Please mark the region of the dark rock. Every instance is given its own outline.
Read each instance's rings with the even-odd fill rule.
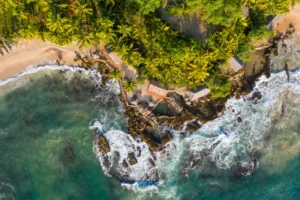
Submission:
[[[152,166],[153,167],[157,166],[155,164],[155,163],[152,158],[149,158],[148,160],[149,162]]]
[[[282,46],[282,48],[287,48],[287,44],[283,43]]]
[[[109,169],[111,164],[110,163],[108,159],[104,158],[103,159],[103,164],[106,169]]]
[[[133,152],[132,153],[128,153],[128,157],[129,163],[130,165],[134,165],[138,162]]]
[[[252,152],[251,157],[251,161],[253,161],[246,164],[245,163],[243,164],[239,162],[234,168],[234,175],[238,176],[242,176],[247,175],[251,173],[257,169],[258,165],[258,161],[257,161],[261,156],[260,152],[259,152],[255,150],[255,151]]]
[[[110,152],[110,147],[106,139],[103,135],[98,135],[98,146],[101,153],[105,154],[109,152]]]
[[[138,145],[137,149],[138,151],[138,155],[136,156],[140,157],[141,155],[141,149]]]
[[[184,108],[185,102],[184,103],[184,98],[180,95],[174,92],[170,92],[169,94],[168,92],[166,99],[165,97],[165,101],[168,106],[168,113],[170,116],[175,115],[179,115],[177,114],[181,113]]]
[[[194,168],[198,167],[203,163],[204,159],[208,157],[211,153],[221,141],[218,141],[216,142],[210,146],[210,148],[203,150],[199,155],[195,156],[194,155],[191,159],[192,161],[191,165],[193,169]]]
[[[261,99],[262,97],[262,95],[260,91],[256,90],[255,90],[250,97],[246,98],[247,101],[257,101]]]
[[[122,165],[123,167],[128,168],[128,163],[124,160],[123,159]]]
[[[75,160],[75,155],[72,147],[66,147],[63,151],[64,158],[69,161],[72,162],[76,161]]]
[[[237,121],[240,123],[244,122],[243,121],[241,117],[239,117],[241,116],[237,117]]]
[[[187,124],[186,131],[191,132],[195,132],[196,131],[201,127],[200,124],[199,124],[195,121],[191,122],[190,122]]]

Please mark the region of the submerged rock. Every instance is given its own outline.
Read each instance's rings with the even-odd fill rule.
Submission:
[[[128,168],[129,165],[128,164],[125,160],[123,160],[122,165],[123,167]]]
[[[64,147],[63,153],[65,160],[69,161],[70,162],[74,162],[75,160],[75,156],[74,151],[72,147],[66,147],[65,149]]]
[[[241,116],[237,117],[237,121],[240,123],[244,122],[243,121],[241,117],[239,117]]]
[[[198,130],[201,126],[197,121],[193,121],[188,123],[187,122],[186,131],[190,132],[194,132]]]
[[[110,147],[107,140],[106,139],[103,135],[98,135],[98,146],[101,152],[105,154],[109,152],[110,152]]]
[[[128,154],[128,158],[130,165],[134,165],[138,163],[138,162],[133,152],[129,153]]]

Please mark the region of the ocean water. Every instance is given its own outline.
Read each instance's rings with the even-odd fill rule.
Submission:
[[[53,70],[47,69],[25,75],[0,86],[1,95],[0,100],[0,199],[112,199],[119,198],[120,183],[114,179],[104,175],[93,150],[93,134],[89,128],[89,121],[100,117],[105,125],[105,130],[114,129],[124,130],[125,122],[120,103],[113,90],[113,86],[105,89],[95,89],[100,78],[82,71],[65,68],[64,70]]]
[[[0,88],[0,199],[171,199],[203,199],[207,200],[222,199],[238,200],[242,199],[283,200],[300,198],[300,70],[291,73],[291,80],[287,83],[285,72],[272,73],[271,78],[261,77],[254,89],[262,94],[262,98],[256,102],[248,100],[251,94],[240,99],[231,98],[226,105],[226,111],[217,119],[206,124],[198,131],[183,137],[180,131],[174,131],[174,138],[161,152],[150,155],[146,144],[132,138],[126,131],[126,120],[122,112],[122,105],[118,99],[119,87],[111,81],[105,88],[98,88],[102,76],[94,72],[65,67],[49,66],[33,70],[13,80],[2,82]],[[114,171],[105,169],[102,164],[101,154],[96,147],[97,138],[91,128],[97,121],[104,126],[104,134],[113,152],[118,152],[107,157],[111,160],[118,160]],[[136,155],[138,146],[141,150],[141,157],[137,156],[138,164],[124,168],[121,163],[131,151]],[[135,183],[122,182],[115,178],[116,171],[118,175],[130,177],[136,181]],[[154,173],[159,174],[160,180],[157,184],[146,180]],[[287,57],[283,56],[276,58],[280,62]],[[237,121],[238,116],[242,119],[241,124]],[[149,157],[156,165],[149,163]]]

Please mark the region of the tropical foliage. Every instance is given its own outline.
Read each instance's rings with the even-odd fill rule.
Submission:
[[[37,38],[50,41],[60,45],[67,45],[74,41],[82,48],[87,48],[94,44],[109,44],[110,48],[122,56],[123,60],[137,69],[143,77],[149,77],[157,79],[162,84],[196,87],[205,83],[218,73],[217,66],[225,62],[233,55],[237,55],[244,60],[249,59],[249,53],[252,49],[252,41],[266,36],[268,32],[265,28],[265,20],[262,16],[278,13],[285,13],[297,0],[217,0],[213,1],[209,0],[186,0],[181,3],[172,5],[169,9],[174,14],[187,14],[200,11],[201,19],[219,26],[218,31],[211,35],[206,41],[202,42],[196,39],[189,37],[174,30],[159,17],[155,10],[163,4],[164,0],[37,0],[0,0],[0,33],[1,41],[12,42],[20,38],[30,39]],[[110,76],[119,80],[119,71],[113,71]],[[137,84],[128,80],[125,85],[131,88]],[[245,7],[250,9],[249,15],[245,15],[243,11]]]
[[[115,80],[120,81],[122,78],[122,73],[119,69],[115,68],[114,70],[109,73],[108,77],[112,79],[117,79]]]
[[[207,81],[207,85],[211,92],[212,98],[223,98],[227,97],[230,93],[231,88],[231,84],[226,77],[224,77],[219,74],[220,75],[215,75],[208,79],[210,80]]]
[[[124,82],[124,89],[128,92],[133,92],[135,90],[137,86],[134,80],[130,79],[126,80]]]

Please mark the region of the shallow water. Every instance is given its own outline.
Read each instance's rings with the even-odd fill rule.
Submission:
[[[227,111],[219,118],[205,125],[197,132],[185,138],[175,133],[175,138],[165,149],[170,152],[156,154],[157,159],[155,169],[160,172],[161,178],[160,184],[144,187],[137,184],[122,184],[114,178],[105,175],[97,157],[98,153],[94,147],[95,137],[89,127],[96,119],[101,122],[114,150],[124,153],[124,145],[136,144],[130,137],[124,137],[126,123],[118,97],[118,86],[112,83],[107,88],[97,89],[97,85],[101,80],[100,75],[82,70],[74,70],[65,66],[64,70],[45,69],[38,72],[22,76],[15,80],[0,86],[0,199],[210,199],[299,199],[300,193],[300,70],[291,74],[291,82],[287,84],[284,72],[273,74],[269,80],[262,76],[256,87],[262,94],[263,98],[256,103],[231,98],[227,104]],[[146,163],[134,167],[133,175],[144,174]],[[255,165],[259,166],[256,170],[244,171],[240,175],[241,167],[250,168]],[[146,162],[148,157],[141,157],[138,162]],[[201,162],[193,166],[193,161],[200,158]],[[237,122],[238,115],[244,120],[241,124]]]
[[[98,161],[93,150],[93,135],[88,126],[90,121],[95,118],[101,118],[106,125],[105,128],[124,129],[125,122],[118,98],[106,89],[96,90],[94,80],[83,72],[63,72],[56,70],[46,70],[34,74],[26,75],[1,87],[2,91],[15,88],[8,93],[1,95],[0,102],[0,199],[111,199],[119,196],[117,190],[121,188],[119,182],[103,175]]]

